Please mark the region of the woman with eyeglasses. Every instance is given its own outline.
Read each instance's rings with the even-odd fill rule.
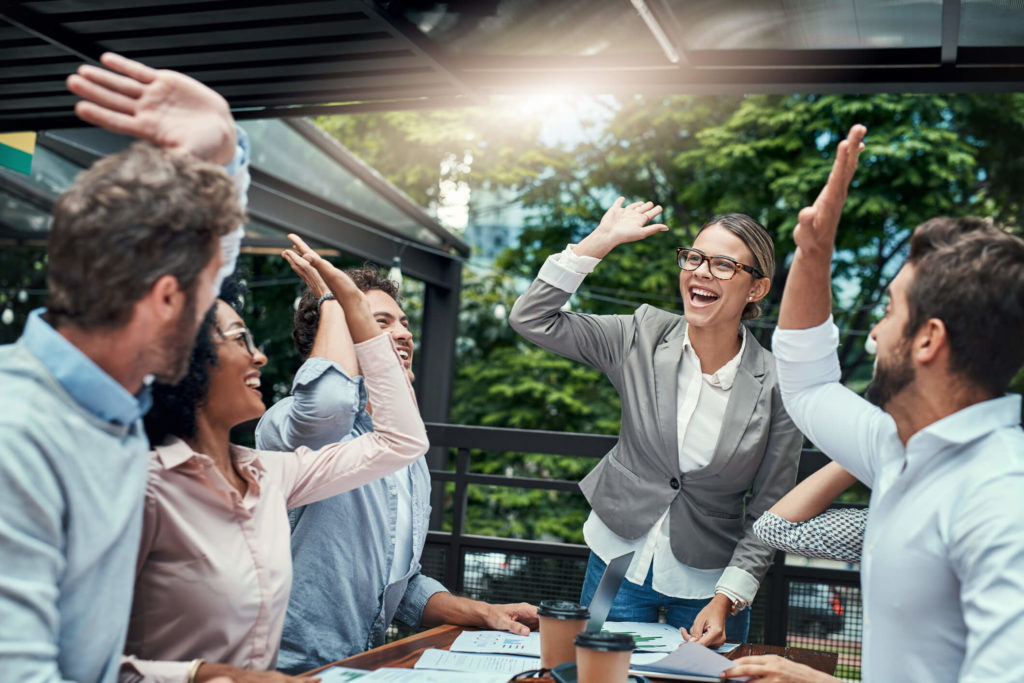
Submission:
[[[237,285],[228,280],[214,308],[202,323],[186,376],[179,384],[154,386],[154,405],[144,421],[152,445],[142,539],[137,566],[134,599],[120,680],[193,682],[226,675],[236,682],[293,680],[271,670],[275,666],[291,583],[290,531],[286,510],[348,491],[406,466],[426,452],[428,442],[406,372],[389,334],[384,334],[373,317],[365,297],[348,276],[299,243],[306,259],[317,269],[343,307],[374,412],[374,431],[349,441],[286,453],[263,452],[229,443],[230,429],[261,416],[265,410],[260,392],[260,369],[267,362],[236,310],[240,300]],[[300,258],[290,251],[285,258]]]
[[[621,196],[587,237],[546,260],[534,282],[516,302],[509,320],[515,330],[537,345],[604,371],[619,393],[622,407],[619,441],[580,485],[593,510],[582,529],[591,552],[580,601],[588,605],[608,561],[632,551],[634,556],[609,616],[610,620],[655,622],[664,608],[669,623],[681,628],[685,638],[710,646],[747,639],[751,603],[775,552],[757,541],[752,523],[794,485],[802,437],[782,407],[773,359],[740,321],[758,316],[774,270],[774,243],[764,227],[748,216],[733,213],[711,219],[699,231],[691,247],[676,249],[683,315],[643,304],[630,315],[588,315],[561,310],[584,279],[614,247],[668,230],[664,224],[649,224],[662,210],[651,202],[625,204]]]

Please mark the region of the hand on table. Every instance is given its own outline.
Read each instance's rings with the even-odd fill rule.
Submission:
[[[847,138],[838,144],[835,160],[826,184],[812,205],[801,210],[798,215],[798,223],[793,234],[796,246],[808,252],[826,252],[831,255],[841,213],[847,197],[849,187],[857,167],[860,152],[864,149],[863,139],[867,131],[865,126],[858,124],[851,127]]]
[[[750,680],[759,683],[838,683],[838,679],[804,665],[792,661],[776,655],[764,655],[760,656],[750,656],[737,659],[732,667],[721,674],[723,678],[734,678],[744,676],[752,676]]]
[[[218,681],[231,681],[235,683],[287,683],[291,682],[316,683],[321,679],[317,677],[291,676],[275,671],[258,671],[245,669],[226,664],[205,662],[196,671],[195,679],[196,683],[218,683]]]
[[[512,604],[500,604],[488,605],[484,614],[484,624],[488,629],[508,631],[520,635],[528,635],[532,629],[536,629],[538,625],[537,607],[527,603],[516,603]]]
[[[721,593],[715,595],[712,599],[698,614],[689,630],[681,626],[680,631],[685,641],[693,641],[710,648],[716,648],[723,644],[726,638],[725,625],[732,608],[732,603],[730,599]]]
[[[663,224],[647,224],[662,212],[662,207],[650,202],[635,202],[624,206],[624,197],[619,197],[603,216],[598,226],[573,249],[578,256],[590,256],[602,258],[619,244],[641,240],[657,232],[667,231],[668,227]]]
[[[66,83],[69,90],[83,99],[75,104],[75,113],[85,121],[116,133],[127,134],[152,143],[162,148],[182,150],[207,161],[223,165],[233,160],[237,143],[234,121],[227,103],[218,93],[196,80],[175,71],[152,68],[109,51],[101,56],[100,61],[107,69],[89,65],[81,65],[77,72],[68,77]]]

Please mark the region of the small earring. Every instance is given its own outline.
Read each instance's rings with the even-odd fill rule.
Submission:
[[[748,301],[752,301],[752,296],[748,296]]]

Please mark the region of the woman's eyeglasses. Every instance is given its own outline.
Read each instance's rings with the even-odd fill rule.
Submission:
[[[682,270],[695,271],[707,260],[709,271],[716,279],[727,280],[732,279],[738,271],[742,270],[751,273],[754,277],[759,279],[765,277],[761,271],[755,267],[745,265],[730,257],[724,256],[709,256],[694,248],[677,248],[677,263]]]
[[[223,332],[218,328],[216,330],[218,334],[223,340],[237,343],[245,348],[250,355],[254,357],[257,350],[252,333],[248,328],[240,327],[228,331],[227,333]]]

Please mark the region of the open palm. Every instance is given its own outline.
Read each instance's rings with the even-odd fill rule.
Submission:
[[[85,64],[67,79],[67,88],[83,99],[75,105],[76,114],[85,121],[114,132],[130,135],[167,149],[177,149],[218,164],[227,164],[234,156],[236,141],[234,123],[228,104],[218,93],[194,79],[173,71],[155,69],[113,53],[105,53],[100,60],[109,70]]]

